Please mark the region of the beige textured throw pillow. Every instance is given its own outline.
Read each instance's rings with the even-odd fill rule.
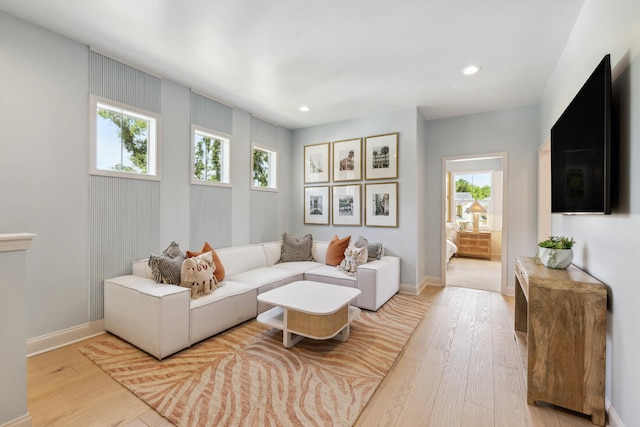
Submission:
[[[350,244],[345,251],[345,257],[338,266],[337,268],[347,274],[352,276],[356,275],[358,266],[366,263],[368,256],[368,251],[367,246],[360,247],[356,247],[355,244]]]
[[[312,251],[313,239],[311,233],[301,237],[293,236],[285,232],[283,235],[283,239],[280,262],[309,261],[313,261]]]
[[[181,279],[180,286],[186,287],[191,289],[191,298],[196,298],[211,293],[220,286],[216,279],[214,273],[216,269],[216,265],[213,261],[213,252],[206,252],[198,256],[187,258],[183,261],[181,271]]]

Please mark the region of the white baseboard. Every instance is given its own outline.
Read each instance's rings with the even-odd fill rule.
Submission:
[[[27,357],[33,356],[59,348],[85,339],[104,333],[104,320],[100,320],[91,322],[59,331],[33,338],[27,340]]]
[[[606,400],[605,401],[605,405],[608,417],[608,425],[611,427],[625,427],[622,421],[612,406],[610,401]]]
[[[436,277],[432,277],[426,276],[428,277],[423,278],[417,286],[412,285],[400,284],[399,292],[414,295],[419,295],[426,286],[431,285],[441,286],[440,283],[440,279]]]
[[[3,424],[0,424],[0,427],[32,427],[32,419],[29,413],[27,413],[27,414]]]

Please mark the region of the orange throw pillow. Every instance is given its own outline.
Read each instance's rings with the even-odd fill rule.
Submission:
[[[217,254],[213,248],[212,248],[208,242],[205,242],[200,252],[196,252],[188,251],[186,253],[187,258],[189,258],[197,256],[207,252],[212,252],[213,257],[213,261],[216,267],[214,274],[215,277],[218,282],[222,282],[225,277],[225,272],[224,267],[221,262]]]
[[[351,236],[347,236],[341,239],[337,235],[336,234],[329,244],[327,249],[326,256],[326,264],[328,265],[337,266],[344,258],[344,253],[349,244]]]

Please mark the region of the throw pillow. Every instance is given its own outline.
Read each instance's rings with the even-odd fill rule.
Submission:
[[[222,282],[224,280],[226,273],[224,267],[215,250],[211,247],[209,243],[205,241],[205,242],[200,252],[196,252],[188,251],[186,253],[186,257],[188,258],[200,255],[207,252],[212,252],[213,260],[214,265],[215,263],[215,274],[214,272],[215,277],[218,282]]]
[[[364,247],[368,245],[368,240],[362,236],[358,236],[358,239],[354,242],[354,246],[358,247],[359,248]]]
[[[351,236],[347,236],[341,239],[336,235],[335,235],[329,244],[327,249],[326,256],[326,265],[337,266],[344,258],[344,253],[349,244]]]
[[[368,262],[381,259],[382,256],[384,256],[384,248],[382,244],[380,243],[369,243],[368,246]]]
[[[311,233],[301,237],[293,236],[285,232],[283,235],[283,239],[281,253],[281,257],[278,262],[311,261],[313,261],[312,251],[313,239]]]
[[[161,255],[156,255],[152,254],[149,259],[148,264],[151,270],[154,280],[159,283],[180,285],[180,273],[183,262],[185,258],[177,243],[173,241],[162,253]]]
[[[213,263],[213,257],[212,252],[206,252],[197,256],[186,258],[183,263],[181,269],[181,281],[180,286],[190,288],[191,292],[191,298],[196,298],[203,295],[209,294],[219,287],[219,284],[215,278],[214,273],[216,269],[215,263]]]
[[[349,275],[354,276],[357,272],[357,267],[367,262],[367,257],[368,253],[367,246],[359,248],[354,245],[355,244],[350,244],[345,251],[345,257],[342,261],[338,266],[338,269]]]

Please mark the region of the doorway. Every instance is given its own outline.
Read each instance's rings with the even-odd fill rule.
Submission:
[[[442,285],[447,286],[457,286],[506,293],[506,243],[506,213],[507,153],[490,153],[483,154],[448,157],[443,158],[443,194],[442,209],[443,215],[442,270]]]

